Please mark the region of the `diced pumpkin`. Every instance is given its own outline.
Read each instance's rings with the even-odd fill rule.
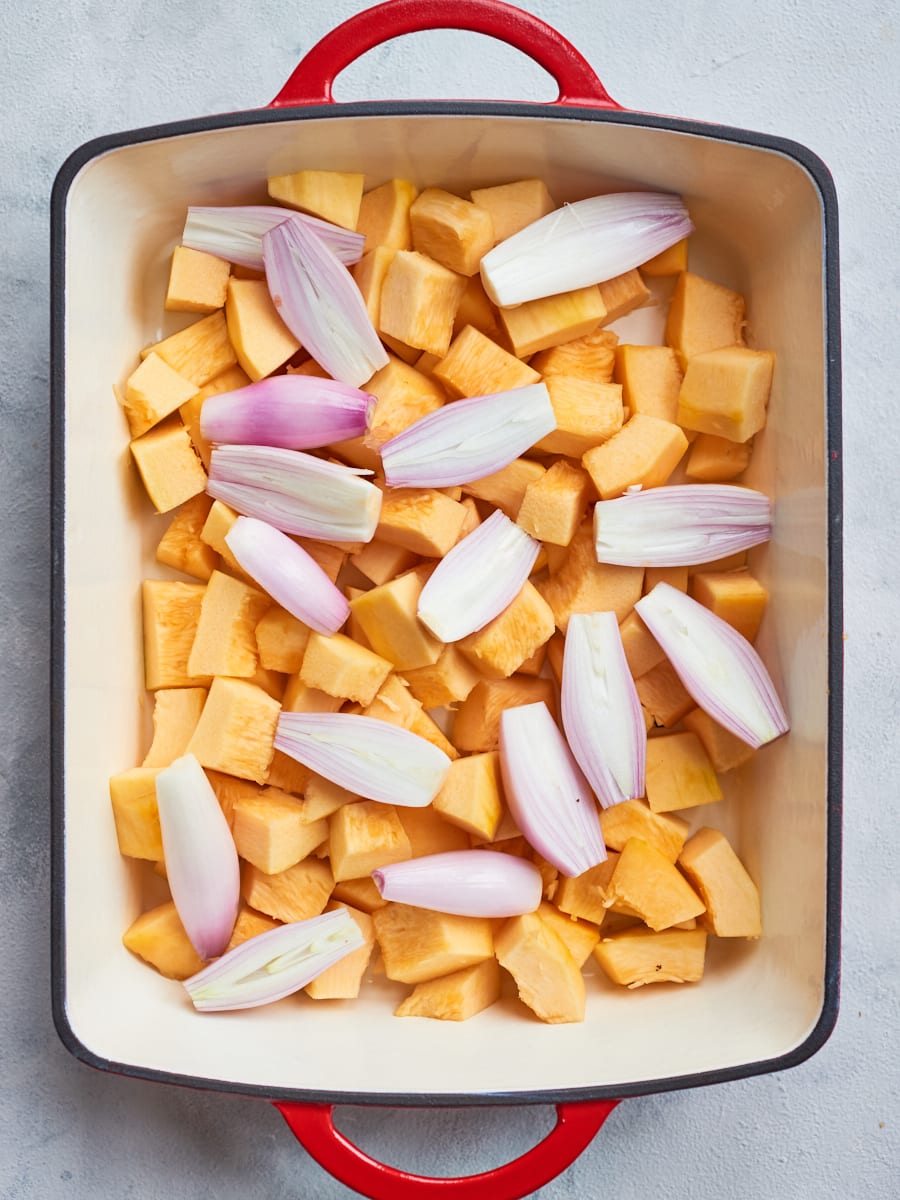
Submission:
[[[685,473],[690,480],[701,482],[729,482],[739,477],[748,467],[752,451],[752,439],[740,443],[709,433],[700,433],[693,440],[685,467]]]
[[[288,681],[282,699],[283,710],[287,712],[322,712],[335,713],[341,708],[342,698],[331,696],[319,689],[310,687],[303,683],[298,674],[294,674]]]
[[[518,670],[554,633],[555,624],[553,611],[534,586],[527,580],[516,597],[502,612],[477,631],[458,642],[460,649],[470,660],[484,677],[489,679],[506,678]]]
[[[445,781],[433,802],[433,808],[450,822],[476,837],[489,842],[494,839],[503,811],[503,803],[498,751],[467,755],[452,762]]]
[[[731,346],[741,343],[744,320],[744,299],[740,294],[695,274],[685,271],[678,278],[668,311],[665,332],[665,343],[677,351],[682,368],[695,356],[721,347]]]
[[[323,819],[310,822],[305,821],[302,802],[285,792],[273,787],[266,787],[256,796],[240,798],[234,805],[232,831],[238,855],[267,874],[276,874],[296,864],[313,852],[328,837],[328,823]]]
[[[478,480],[469,482],[463,485],[464,493],[501,509],[511,520],[515,521],[524,498],[527,486],[543,476],[545,469],[542,465],[529,459],[517,458],[500,470]]]
[[[646,567],[644,575],[644,594],[648,594],[660,582],[665,582],[683,592],[688,591],[689,568],[684,566],[676,567]]]
[[[600,811],[600,823],[606,845],[615,850],[622,851],[629,840],[640,839],[654,848],[674,864],[688,835],[689,823],[680,817],[653,812],[645,799],[631,799]]]
[[[431,805],[421,808],[398,808],[397,814],[410,843],[412,859],[436,854],[470,849],[469,837],[463,830],[446,820],[441,812]]]
[[[707,906],[703,922],[716,936],[729,937],[759,938],[763,934],[759,893],[752,879],[725,836],[718,830],[705,827],[697,831],[686,843],[677,862]]]
[[[321,914],[329,898],[334,882],[328,864],[315,857],[309,857],[281,872],[269,874],[244,861],[241,871],[241,893],[247,904],[265,914],[284,922],[302,921]]]
[[[467,515],[461,504],[436,489],[424,488],[390,488],[385,492],[376,533],[381,540],[427,557],[442,557],[456,544],[463,523]]]
[[[218,563],[218,553],[200,539],[200,532],[208,516],[212,501],[206,494],[198,494],[187,501],[178,508],[157,547],[156,554],[157,561],[203,581],[207,581]]]
[[[516,355],[522,357],[589,335],[607,318],[607,311],[597,284],[526,302],[512,308],[500,308],[499,313],[501,321]]]
[[[203,596],[197,629],[188,661],[188,671],[192,676],[217,675],[248,678],[255,673],[259,662],[254,628],[271,604],[271,598],[263,592],[217,570],[211,576]]]
[[[237,801],[245,797],[254,797],[259,795],[262,789],[260,785],[234,776],[213,770],[207,769],[205,773],[216,795],[217,799],[230,828],[233,824],[233,815],[234,807]]]
[[[641,413],[676,424],[679,393],[683,376],[675,351],[669,347],[625,344],[617,347],[614,379],[622,386],[623,401],[630,409],[632,414]]]
[[[345,904],[329,902],[326,911],[343,908],[357,925],[363,937],[363,944],[317,976],[304,990],[313,1000],[334,999],[353,999],[358,997],[363,978],[371,957],[375,942],[374,926],[371,916],[364,911]]]
[[[466,326],[471,326],[493,341],[503,337],[497,310],[488,297],[479,275],[476,274],[468,278],[465,290],[459,302],[454,320],[453,335],[455,339]],[[419,370],[430,372],[442,360],[431,363],[416,362]]]
[[[717,773],[723,773],[741,766],[752,758],[755,750],[716,722],[701,709],[695,707],[683,717],[683,725],[698,736]]]
[[[401,1017],[427,1017],[444,1020],[461,1021],[468,1019],[496,1002],[500,995],[500,968],[495,958],[488,958],[481,962],[444,976],[418,983],[412,992],[395,1010],[394,1015]]]
[[[665,656],[664,652],[639,616],[633,609],[620,623],[619,630],[627,663],[632,676],[636,678],[641,676],[664,660]]]
[[[358,878],[381,866],[409,859],[412,855],[412,847],[394,806],[372,801],[361,801],[342,805],[330,818],[330,839],[332,871],[336,882]]]
[[[458,708],[454,720],[451,739],[459,751],[484,752],[496,749],[498,745],[501,715],[504,708],[540,702],[546,702],[552,713],[556,707],[555,688],[552,680],[525,676],[514,675],[506,679],[480,681]]]
[[[658,931],[697,916],[706,911],[703,902],[674,864],[654,846],[638,838],[632,837],[624,844],[607,889],[607,905],[620,902],[636,913],[652,929]]]
[[[178,980],[185,980],[203,969],[205,962],[194,949],[177,914],[174,903],[170,901],[160,905],[144,913],[128,928],[122,939],[125,946],[168,978]]]
[[[350,230],[356,230],[361,204],[365,176],[357,173],[307,169],[292,173],[269,177],[267,182],[269,195],[276,203],[300,210]]]
[[[442,383],[453,397],[473,397],[502,392],[536,383],[541,379],[539,373],[505,350],[469,324],[455,336],[447,353],[434,369],[433,376]]]
[[[370,429],[365,442],[372,446],[379,446],[426,415],[439,409],[446,402],[446,394],[440,384],[418,369],[402,361],[397,356],[390,356],[388,364],[375,373],[366,385],[366,391],[377,399],[369,423]],[[373,464],[381,466],[377,457]],[[335,448],[348,445],[340,442]]]
[[[647,749],[646,774],[646,798],[653,812],[670,812],[722,800],[722,791],[708,756],[696,734],[687,731],[649,739]]]
[[[261,688],[245,679],[218,677],[213,680],[202,714],[186,750],[194,754],[202,766],[261,783],[267,779],[274,752],[274,738],[280,705]]]
[[[463,276],[472,276],[478,271],[481,259],[494,244],[493,223],[489,211],[440,188],[425,188],[410,206],[409,215],[414,249],[429,256],[449,269]]]
[[[414,570],[382,585],[375,587],[350,601],[351,613],[358,622],[374,650],[401,671],[437,663],[444,645],[426,630],[417,617],[418,599],[425,582],[423,576]]]
[[[225,311],[229,337],[241,366],[251,380],[259,380],[271,374],[284,364],[301,348],[300,343],[283,322],[271,297],[266,283],[262,281],[232,279],[228,283]]]
[[[535,539],[561,546],[568,546],[582,520],[591,488],[590,478],[584,470],[565,460],[559,460],[551,465],[543,476],[528,485],[515,522]]]
[[[607,441],[622,429],[624,417],[621,386],[617,383],[598,383],[587,379],[555,373],[545,379],[556,421],[556,429],[536,443],[535,449],[547,453],[560,454],[580,458],[593,448]]]
[[[575,613],[587,613],[597,611],[615,611],[618,620],[622,620],[640,597],[644,568],[597,563],[594,545],[592,520],[588,517],[580,526],[572,540],[563,563],[547,580],[539,584],[539,590],[552,609],[557,626],[565,633],[570,617]]]
[[[364,715],[400,726],[432,743],[452,759],[458,758],[458,752],[436,723],[424,710],[421,702],[413,696],[404,681],[392,675],[384,683],[373,700],[364,710]]]
[[[143,766],[129,769],[111,777],[109,781],[109,789],[119,849],[121,855],[158,862],[163,856],[163,851],[157,804],[155,781],[161,767]]]
[[[583,967],[599,939],[600,934],[598,926],[587,921],[579,920],[563,913],[553,903],[543,900],[536,913],[556,934],[566,947],[578,967]]]
[[[342,634],[327,636],[311,630],[299,675],[301,680],[309,687],[316,688],[332,695],[369,705],[392,669],[391,662]]]
[[[266,782],[271,786],[298,796],[303,795],[308,784],[312,773],[311,769],[279,750],[275,750],[266,775]]]
[[[123,408],[128,420],[130,432],[133,438],[142,435],[189,400],[198,390],[195,384],[172,368],[157,353],[150,353],[126,381],[123,402]]]
[[[408,180],[396,178],[364,193],[360,203],[356,231],[365,235],[364,249],[367,254],[378,246],[391,250],[408,250],[412,248],[412,240],[409,216],[409,210],[418,193],[416,187]]]
[[[210,681],[208,677],[197,679],[188,671],[188,660],[199,620],[203,597],[206,589],[204,585],[164,580],[145,580],[142,585],[143,635],[145,685],[150,692],[162,688],[206,686]]]
[[[473,202],[490,213],[492,220],[495,245],[556,209],[556,204],[543,180],[534,178],[522,180],[491,187],[472,189],[471,196]]]
[[[685,688],[668,659],[662,661],[635,680],[635,686],[641,703],[653,716],[657,724],[669,729],[676,724],[693,708],[695,702]]]
[[[157,512],[162,513],[170,511],[205,490],[207,477],[202,464],[194,449],[180,416],[173,414],[130,442],[130,449],[147,495]]]
[[[692,597],[729,624],[751,643],[755,640],[768,602],[768,593],[764,586],[747,571],[741,570],[733,572],[699,572],[692,577],[691,592]]]
[[[411,346],[442,356],[447,352],[450,344],[456,311],[466,286],[466,276],[454,272],[418,251],[401,251],[396,253],[386,274],[382,290],[379,330]]]
[[[607,891],[611,877],[618,859],[617,852],[611,852],[607,859],[577,876],[561,878],[554,899],[555,906],[564,914],[576,919],[582,919],[598,927],[604,923],[607,913]]]
[[[584,454],[582,461],[603,500],[615,498],[623,494],[627,488],[638,485],[645,489],[664,485],[689,446],[687,439],[678,425],[642,413],[631,417],[621,430],[604,443],[589,450]]]
[[[229,338],[225,315],[222,311],[216,311],[162,340],[141,350],[142,359],[154,352],[177,372],[200,388],[237,363],[237,356]]]
[[[388,902],[382,898],[371,876],[367,875],[356,879],[336,881],[332,895],[335,901],[356,907],[368,913],[372,913],[378,909],[386,906]]]
[[[404,669],[403,674],[412,694],[427,709],[454,704],[465,699],[482,677],[475,667],[454,644],[445,644],[434,663],[411,669]]]
[[[586,992],[584,979],[578,966],[564,943],[551,926],[536,913],[511,918],[504,924],[495,939],[496,955],[499,962],[514,978],[520,999],[543,1021],[554,1024],[580,1021],[584,1019]]]
[[[494,949],[490,923],[487,919],[446,914],[391,902],[373,913],[376,937],[382,953],[387,978],[402,982],[415,984],[449,974],[489,959],[493,956]]]
[[[650,277],[672,276],[687,270],[688,256],[688,239],[684,238],[640,265],[641,274]]]
[[[617,334],[610,330],[599,328],[591,333],[537,353],[530,361],[530,365],[547,381],[554,376],[576,378],[595,384],[612,383],[616,358]]]
[[[207,692],[205,688],[176,688],[172,689],[158,689],[154,694],[153,725],[154,732],[151,745],[142,763],[142,767],[165,767],[184,754],[205,703]]]
[[[181,311],[210,313],[224,306],[227,285],[230,272],[230,264],[220,257],[183,246],[176,246],[173,252],[164,307],[168,311]]]
[[[251,938],[278,928],[282,923],[251,908],[247,904],[242,903],[239,910],[237,919],[230,939],[223,952],[224,954],[242,944]]]
[[[613,983],[633,988],[655,983],[679,983],[698,982],[702,977],[705,963],[706,933],[701,929],[689,931],[674,929],[657,932],[643,928],[634,928],[621,931],[600,941],[593,953],[595,959]]]
[[[277,605],[272,605],[256,624],[254,634],[260,665],[266,669],[291,674],[297,673],[300,669],[311,631],[307,625]]]
[[[634,269],[604,281],[598,285],[602,302],[607,311],[603,323],[608,325],[647,303],[651,295],[638,270]]]
[[[418,560],[416,554],[406,548],[388,543],[374,538],[357,554],[351,556],[350,561],[361,573],[375,585],[381,585],[413,568]]]
[[[728,346],[693,356],[687,366],[678,399],[677,421],[684,428],[718,436],[737,443],[744,443],[764,427],[776,356],[770,351],[753,350],[743,346]]]

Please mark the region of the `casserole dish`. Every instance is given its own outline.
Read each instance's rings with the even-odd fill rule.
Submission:
[[[744,1077],[800,1063],[824,1043],[836,1018],[838,993],[841,649],[839,332],[835,195],[826,167],[803,147],[776,138],[619,109],[576,50],[536,18],[490,0],[434,4],[397,0],[350,19],[315,46],[269,108],[113,135],[80,147],[60,170],[53,195],[53,884],[54,1010],[58,1030],[73,1054],[96,1067],[146,1078],[275,1099],[302,1141],[341,1179],[371,1196],[421,1195],[450,1183],[417,1181],[366,1161],[332,1130],[330,1105],[557,1103],[561,1119],[550,1138],[518,1163],[453,1186],[465,1195],[520,1196],[551,1179],[588,1141],[618,1098]],[[180,990],[128,955],[120,936],[142,907],[139,878],[118,854],[107,798],[107,777],[141,758],[150,716],[142,713],[139,580],[159,571],[152,554],[167,520],[149,515],[131,465],[122,418],[107,389],[131,372],[137,349],[169,332],[162,309],[167,263],[189,205],[262,202],[265,178],[304,167],[366,172],[368,187],[396,175],[458,191],[531,176],[545,177],[559,202],[632,186],[682,193],[697,227],[691,246],[691,269],[747,294],[754,342],[779,355],[768,426],[759,437],[746,481],[776,498],[774,537],[753,562],[773,599],[758,642],[792,717],[792,733],[726,779],[726,799],[715,823],[734,836],[751,873],[762,885],[764,936],[759,944],[715,944],[703,986],[646,988],[635,994],[592,981],[584,1025],[544,1026],[502,1003],[464,1024],[395,1020],[377,988],[348,1008],[290,1001],[265,1009],[206,1018],[194,1014]],[[457,102],[331,104],[331,80],[354,58],[392,35],[448,25],[490,34],[521,48],[558,79],[561,99],[550,105]]]

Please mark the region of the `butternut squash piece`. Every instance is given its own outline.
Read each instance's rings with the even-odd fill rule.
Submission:
[[[622,902],[639,915],[651,929],[658,931],[697,916],[706,911],[703,902],[674,864],[656,848],[638,838],[630,838],[623,847],[608,886],[606,903]]]
[[[536,539],[562,546],[568,546],[582,520],[591,488],[590,478],[584,470],[564,460],[559,460],[551,465],[544,475],[527,486],[516,520],[517,524]]]
[[[600,814],[601,827],[606,845],[615,850],[622,851],[629,840],[638,839],[654,848],[670,861],[675,862],[689,833],[689,823],[679,817],[653,811],[645,799],[632,799],[602,810]]]
[[[269,932],[279,927],[281,922],[254,910],[243,902],[240,907],[234,929],[223,954],[248,940],[262,933]]]
[[[703,920],[713,934],[723,937],[759,938],[763,934],[759,893],[753,881],[726,838],[720,831],[703,827],[688,840],[679,857],[678,863],[706,904],[706,913]]]
[[[685,467],[685,473],[689,479],[701,482],[728,482],[740,476],[749,465],[752,449],[752,440],[740,443],[708,433],[701,433],[696,436],[692,444]]]
[[[446,355],[434,368],[433,376],[442,383],[453,397],[473,397],[502,392],[539,382],[539,373],[505,350],[469,324],[455,336]]]
[[[639,485],[644,488],[657,487],[666,483],[688,446],[688,441],[679,426],[652,416],[636,414],[615,434],[605,443],[587,451],[582,460],[592,479],[601,498],[605,500],[621,496],[628,487]]]
[[[679,393],[683,376],[675,351],[668,347],[625,344],[616,347],[614,379],[622,386],[623,402],[630,408],[632,415],[640,413],[676,424]]]
[[[461,504],[436,489],[422,488],[391,488],[385,492],[376,533],[381,540],[427,557],[442,557],[456,544],[463,523],[467,515]]]
[[[206,582],[218,564],[218,553],[201,540],[200,533],[208,516],[212,501],[206,494],[198,494],[185,502],[178,508],[157,547],[156,554],[157,561]]]
[[[408,684],[412,694],[427,709],[454,704],[465,699],[482,677],[474,665],[468,661],[454,644],[445,644],[434,663],[415,668],[403,670],[403,677]]]
[[[271,374],[289,360],[302,346],[283,322],[272,300],[266,283],[262,281],[231,279],[228,283],[225,310],[229,337],[241,366],[251,380],[259,380]]]
[[[109,789],[119,850],[124,856],[155,861],[162,859],[163,851],[155,787],[155,781],[161,767],[142,766],[129,769],[111,777],[109,781]]]
[[[500,971],[496,959],[490,958],[445,976],[418,983],[412,992],[395,1010],[394,1015],[402,1017],[427,1017],[444,1020],[464,1021],[496,1002],[500,995]]]
[[[213,680],[202,714],[185,752],[195,754],[202,766],[261,783],[266,781],[274,752],[274,738],[280,705],[261,688],[245,679],[218,677]]]
[[[192,676],[217,675],[248,677],[254,674],[258,665],[255,629],[259,620],[271,605],[271,599],[263,592],[219,571],[213,571],[203,596],[197,630],[188,661],[188,671]]]
[[[315,1000],[332,999],[353,999],[358,997],[363,977],[370,961],[375,941],[373,921],[368,913],[349,905],[329,902],[325,911],[332,911],[343,906],[359,928],[364,940],[362,945],[320,974],[304,988],[306,994]]]
[[[434,808],[433,804],[422,808],[398,808],[397,813],[404,830],[410,842],[412,858],[424,857],[429,855],[470,849],[469,837],[462,829],[444,819],[443,815]]]
[[[501,321],[516,355],[522,357],[591,334],[608,316],[598,285],[590,286],[526,302],[513,308],[501,308],[499,312]]]
[[[646,304],[651,296],[638,270],[634,269],[602,282],[598,285],[602,302],[607,311],[603,323],[609,324]]]
[[[659,933],[645,928],[634,928],[621,931],[600,941],[593,953],[595,959],[613,983],[633,988],[655,983],[686,983],[699,981],[702,977],[705,963],[706,933],[701,929],[688,931],[672,928]]]
[[[280,921],[287,922],[302,921],[321,914],[329,898],[334,882],[327,863],[311,856],[279,873],[267,874],[248,862],[242,863],[241,878],[241,893],[248,906]]]
[[[224,306],[227,285],[230,273],[230,263],[220,257],[183,246],[176,246],[173,252],[164,308],[168,311],[182,311],[210,313]]]
[[[276,874],[296,864],[313,852],[328,837],[328,824],[323,818],[309,823],[304,818],[303,805],[298,799],[274,787],[267,787],[257,795],[240,798],[234,805],[232,831],[238,854],[268,875]]]
[[[499,243],[558,207],[542,179],[526,179],[495,186],[472,189],[471,196],[473,202],[490,213],[493,225],[494,243]]]
[[[622,429],[624,417],[621,385],[611,383],[599,383],[574,376],[555,374],[545,379],[556,421],[556,429],[536,443],[535,449],[547,453],[562,454],[579,459],[589,451],[607,441]]]
[[[741,343],[745,309],[744,298],[739,293],[685,270],[678,278],[668,311],[665,332],[665,343],[677,351],[682,370],[693,356],[712,350]]]
[[[728,623],[750,642],[755,641],[768,601],[768,592],[762,584],[745,570],[732,572],[700,572],[693,576],[691,591],[692,597]]]
[[[491,958],[494,950],[490,923],[487,919],[444,914],[391,902],[373,913],[376,937],[382,953],[387,978],[402,982],[415,984],[460,970]]]
[[[514,977],[520,998],[542,1021],[555,1024],[580,1021],[584,1019],[586,992],[584,979],[570,952],[552,927],[536,913],[510,918],[496,935],[496,955],[499,962]]]
[[[480,681],[458,708],[454,720],[451,739],[459,751],[482,752],[494,750],[498,747],[501,715],[504,708],[544,701],[553,713],[557,707],[553,680],[515,675],[506,679]]]
[[[498,751],[467,755],[452,762],[444,784],[432,803],[435,810],[454,825],[479,839],[490,842],[495,836],[503,811],[503,804]]]
[[[745,443],[765,426],[775,360],[774,352],[754,350],[741,346],[728,346],[691,357],[679,394],[677,421],[684,428],[718,436],[737,443]]]
[[[188,671],[188,661],[198,625],[203,598],[206,590],[204,585],[164,580],[144,580],[142,586],[144,676],[146,688],[151,691],[163,688],[207,686],[210,681],[208,677],[196,678]]]
[[[493,223],[489,211],[439,188],[427,188],[418,195],[409,210],[413,246],[416,251],[426,254],[449,269],[463,276],[472,276],[478,271],[481,259],[494,244]]]
[[[457,645],[486,679],[506,678],[518,670],[554,633],[555,624],[553,611],[534,586],[527,580],[515,599],[496,617],[479,630],[463,639]]]
[[[517,458],[505,467],[490,475],[463,485],[464,493],[501,509],[511,520],[515,520],[529,484],[542,477],[545,469],[541,464],[525,458]]]
[[[403,342],[407,345],[442,356],[447,352],[451,340],[456,311],[466,287],[466,277],[450,270],[433,259],[416,251],[397,251],[387,271],[382,288],[379,331]]]
[[[684,238],[669,247],[640,266],[641,275],[652,277],[661,277],[675,275],[687,270],[688,258],[688,239]]]
[[[159,342],[144,348],[141,352],[141,358],[145,359],[150,353],[155,353],[173,369],[200,388],[237,363],[237,356],[230,341],[224,312],[219,310],[191,324]]]
[[[599,940],[600,934],[597,925],[571,917],[562,912],[553,904],[544,899],[537,910],[537,914],[556,934],[566,947],[578,967],[582,968]]]
[[[132,438],[142,435],[189,400],[198,390],[195,384],[172,368],[157,353],[149,353],[127,380],[122,403],[129,425]]]
[[[122,940],[125,947],[154,967],[167,978],[178,980],[186,979],[203,969],[205,962],[194,949],[177,914],[174,903],[170,901],[147,911],[137,918],[125,933]]]
[[[688,731],[649,739],[647,749],[646,776],[646,798],[653,812],[670,812],[722,800],[722,791],[708,756],[700,740],[695,734]]]
[[[336,882],[358,878],[368,874],[377,867],[412,858],[412,847],[394,806],[366,800],[342,805],[330,818],[330,839],[332,871]]]
[[[159,689],[154,694],[153,724],[154,732],[151,745],[141,766],[164,768],[183,755],[201,714],[208,692],[203,688],[177,688],[173,689]]]
[[[364,193],[360,203],[356,231],[365,235],[364,249],[367,254],[377,247],[382,247],[392,251],[412,249],[412,239],[409,210],[418,193],[416,187],[408,180],[396,178]]]
[[[572,540],[562,565],[544,582],[539,585],[539,590],[552,609],[557,626],[565,634],[572,613],[600,611],[615,611],[618,620],[622,620],[640,597],[643,577],[643,568],[598,564],[594,547],[592,522],[589,517],[580,526]]]
[[[608,383],[613,381],[618,335],[609,329],[598,328],[591,333],[537,353],[530,361],[530,365],[539,372],[546,381],[556,375],[579,379],[596,384]]]
[[[277,203],[306,212],[349,230],[356,230],[361,204],[365,176],[357,173],[306,169],[293,173],[269,177],[267,183],[269,195]]]
[[[352,615],[357,620],[376,653],[389,661],[399,670],[426,666],[437,662],[444,645],[426,630],[416,615],[419,596],[425,581],[418,572],[412,571],[352,599],[350,605]]]
[[[130,442],[130,449],[146,492],[156,511],[160,513],[168,512],[205,490],[207,477],[204,468],[193,447],[179,415],[173,414]]]

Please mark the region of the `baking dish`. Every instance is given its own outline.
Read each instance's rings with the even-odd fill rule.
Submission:
[[[551,1137],[518,1163],[453,1186],[465,1195],[520,1196],[549,1180],[581,1150],[619,1098],[727,1080],[794,1065],[823,1045],[837,1016],[839,964],[841,607],[839,331],[836,198],[826,167],[807,149],[772,136],[623,110],[612,101],[587,63],[559,34],[532,16],[491,0],[434,4],[397,0],[353,17],[313,48],[269,108],[117,134],[85,144],[62,166],[53,194],[53,994],[56,1025],[70,1051],[93,1066],[146,1078],[275,1099],[302,1141],[337,1176],[370,1196],[420,1195],[449,1181],[417,1181],[368,1161],[333,1131],[330,1106],[337,1103],[410,1105],[557,1103],[560,1122]],[[620,188],[643,187],[682,193],[696,223],[691,268],[748,294],[753,342],[779,354],[768,427],[758,439],[747,481],[776,497],[775,536],[753,565],[773,597],[758,643],[792,714],[793,732],[726,780],[726,801],[714,822],[736,837],[749,870],[762,884],[765,936],[758,945],[715,944],[703,985],[621,991],[592,980],[584,1025],[546,1028],[504,1003],[465,1024],[397,1020],[376,988],[351,1008],[289,1001],[269,1009],[199,1019],[176,986],[150,972],[121,947],[121,934],[143,905],[138,876],[118,855],[105,786],[109,775],[141,759],[149,720],[142,712],[139,579],[159,571],[152,554],[167,519],[150,516],[131,466],[122,418],[108,391],[132,370],[137,349],[168,332],[162,307],[168,258],[189,204],[262,202],[265,177],[309,166],[366,172],[368,187],[397,175],[459,191],[532,175],[546,178],[559,202]],[[523,49],[558,80],[561,98],[553,104],[454,102],[331,103],[333,77],[362,52],[397,34],[450,25],[488,34]]]

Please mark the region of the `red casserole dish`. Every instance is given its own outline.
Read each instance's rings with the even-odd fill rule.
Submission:
[[[741,1078],[798,1064],[822,1046],[836,1021],[839,979],[841,712],[840,402],[837,213],[832,178],[815,154],[791,142],[745,131],[622,110],[573,46],[537,18],[494,0],[435,3],[394,0],[349,19],[312,49],[268,108],[133,131],[95,140],[77,150],[59,172],[53,195],[53,995],[56,1026],[70,1052],[95,1067],[139,1077],[272,1099],[308,1150],[339,1179],[370,1197],[424,1196],[435,1192],[513,1200],[547,1183],[585,1147],[620,1098]],[[465,1025],[394,1020],[383,995],[361,1000],[352,1011],[307,1005],[301,1024],[291,1003],[210,1020],[197,1017],[171,983],[150,973],[121,947],[121,933],[142,908],[138,878],[118,855],[106,794],[107,777],[140,758],[147,722],[135,716],[142,687],[138,584],[149,571],[164,519],[148,517],[127,457],[120,413],[95,397],[131,371],[136,349],[169,331],[161,321],[166,264],[190,204],[262,202],[265,176],[308,167],[367,172],[367,187],[397,175],[459,191],[531,176],[544,177],[560,202],[624,187],[681,192],[696,223],[691,268],[748,295],[754,343],[778,352],[768,428],[759,436],[746,481],[776,498],[775,535],[752,563],[773,598],[758,644],[787,702],[794,732],[729,777],[719,826],[736,838],[749,870],[762,884],[765,935],[757,945],[717,945],[708,978],[698,988],[647,988],[638,994],[593,986],[583,1026],[543,1027],[500,1004]],[[411,1105],[557,1104],[558,1124],[546,1140],[516,1162],[467,1180],[421,1179],[374,1162],[333,1129],[333,1104]],[[561,94],[555,103],[421,102],[331,103],[332,80],[354,58],[395,35],[439,27],[464,28],[500,39],[527,53],[556,79]]]

